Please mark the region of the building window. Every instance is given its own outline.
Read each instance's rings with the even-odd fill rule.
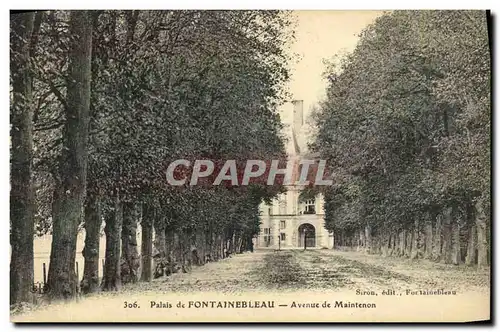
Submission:
[[[314,214],[316,213],[315,208],[315,199],[305,200],[305,209],[304,214]]]
[[[272,209],[270,206],[268,209],[268,215],[272,215]]]
[[[264,228],[264,234],[270,234],[270,228]]]
[[[281,241],[285,241],[286,237],[286,234],[285,233],[281,233],[280,236]]]
[[[285,229],[286,227],[286,222],[285,220],[281,220],[280,223],[280,229]]]

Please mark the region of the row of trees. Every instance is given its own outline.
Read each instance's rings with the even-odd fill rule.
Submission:
[[[326,72],[329,83],[326,98],[321,104],[315,118],[318,129],[315,142],[310,146],[333,166],[336,184],[324,191],[327,228],[335,232],[336,246],[356,247],[374,254],[406,256],[412,258],[423,258],[454,264],[476,264],[481,267],[489,265],[490,235],[490,55],[487,16],[484,11],[397,11],[381,16],[361,34],[359,43],[353,53],[333,61]]]
[[[286,47],[293,37],[290,13],[275,11],[47,11],[11,15],[11,303],[30,302],[33,277],[33,233],[51,232],[53,236],[48,277],[49,296],[54,299],[72,299],[76,294],[80,282],[83,293],[119,289],[122,283],[151,280],[154,269],[152,265],[153,245],[157,248],[157,265],[167,273],[223,257],[225,250],[240,251],[250,247],[253,235],[258,232],[258,205],[263,200],[269,200],[283,189],[279,186],[254,185],[242,187],[169,186],[165,177],[166,166],[175,159],[275,159],[284,157],[285,151],[277,109],[287,97],[284,85],[289,75]],[[77,280],[74,270],[77,233],[85,227],[84,271],[83,280]],[[105,220],[106,254],[103,281],[98,279],[101,220]],[[142,229],[142,244],[139,252],[136,239],[138,223]]]

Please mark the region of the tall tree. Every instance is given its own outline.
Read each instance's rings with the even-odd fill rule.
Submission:
[[[359,237],[367,252],[392,254],[413,258],[427,258],[455,264],[463,263],[461,247],[469,247],[468,263],[476,261],[476,248],[478,266],[488,265],[490,188],[490,59],[485,11],[396,11],[381,16],[360,35],[360,40],[355,50],[328,68],[329,86],[327,95],[316,118],[319,129],[312,148],[330,161],[337,179],[326,195],[326,226],[352,245],[353,241],[348,239]]]
[[[53,201],[53,234],[48,281],[52,298],[70,299],[76,295],[77,283],[75,272],[76,238],[77,240],[78,227],[81,222],[86,189],[88,124],[90,97],[91,69],[92,35],[92,19],[90,11],[72,11],[70,15],[70,25],[69,62],[67,84],[67,94],[64,111],[65,117],[62,140],[63,148],[59,160],[59,169]]]
[[[222,256],[224,247],[231,245],[231,251],[240,251],[249,246],[249,240],[258,230],[258,206],[261,200],[271,198],[281,188],[258,185],[239,188],[224,184],[216,188],[168,186],[165,177],[166,165],[177,159],[213,159],[219,170],[221,160],[237,158],[239,166],[248,159],[276,159],[284,156],[284,143],[280,133],[281,125],[277,110],[286,98],[284,86],[288,76],[288,58],[284,49],[289,40],[289,13],[276,11],[100,11],[87,20],[92,29],[91,91],[89,124],[88,163],[85,211],[85,264],[82,288],[86,293],[97,290],[99,233],[102,215],[106,217],[106,276],[103,285],[105,290],[117,289],[120,283],[137,280],[138,262],[142,261],[142,280],[152,279],[152,241],[155,228],[166,236],[156,236],[163,262],[171,271],[188,270],[191,263],[203,264],[205,256],[215,259]],[[66,51],[74,48],[74,23],[68,33],[68,19],[74,20],[74,14],[66,11],[50,11],[41,26],[40,45],[37,49],[35,145],[37,199],[41,207],[36,220],[40,232],[53,230],[53,251],[51,259],[50,284],[63,288],[55,291],[55,297],[71,297],[73,285],[65,282],[72,279],[74,259],[73,239],[78,225],[76,204],[82,198],[65,184],[70,183],[82,189],[81,177],[69,171],[79,155],[70,143],[75,139],[67,129],[68,123],[76,126],[69,102],[73,87],[64,80],[73,81],[75,55]],[[138,218],[134,205],[143,206],[141,260],[137,257],[136,230]],[[116,207],[116,192],[120,193],[120,203],[123,207],[123,226],[120,234],[121,221],[107,213]],[[117,265],[120,254],[122,258],[121,270]]]
[[[120,201],[119,193],[118,192],[114,194],[112,206],[106,216],[105,220],[106,226],[105,225],[106,243],[106,257],[102,283],[102,290],[115,291],[120,289],[122,284],[121,281],[120,256],[120,242],[122,230],[123,218],[123,205]]]
[[[10,303],[25,302],[31,302],[31,290],[33,282],[33,258],[34,214],[35,210],[34,201],[34,193],[32,177],[33,156],[32,137],[33,126],[32,73],[30,66],[30,57],[31,39],[34,28],[35,12],[11,15],[10,49],[11,67],[12,100],[10,109],[11,123],[11,181],[10,204],[11,236],[10,291]]]
[[[81,289],[84,294],[99,291],[99,243],[102,219],[101,206],[98,195],[94,193],[88,193],[86,198],[85,213],[85,232],[86,232],[84,249],[82,253],[84,258],[84,268],[83,277],[81,283]]]

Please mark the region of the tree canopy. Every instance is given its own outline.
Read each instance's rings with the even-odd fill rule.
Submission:
[[[425,225],[432,218],[429,214],[451,207],[456,209],[454,220],[472,218],[466,214],[469,207],[474,204],[480,218],[487,219],[490,202],[490,54],[486,15],[484,11],[397,11],[381,16],[361,33],[359,42],[354,51],[340,59],[340,63],[332,62],[326,72],[329,84],[326,99],[321,103],[315,118],[319,130],[311,147],[331,164],[337,181],[326,193],[327,227],[338,232],[356,232],[368,225],[369,233],[374,235],[416,229],[420,233],[420,226],[415,226],[415,219]]]

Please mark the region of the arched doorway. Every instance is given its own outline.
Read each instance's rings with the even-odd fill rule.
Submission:
[[[312,225],[308,223],[303,223],[305,224],[300,225],[298,229],[298,233],[299,235],[298,239],[299,241],[298,246],[301,247],[315,247],[316,245],[316,240],[315,227]]]

